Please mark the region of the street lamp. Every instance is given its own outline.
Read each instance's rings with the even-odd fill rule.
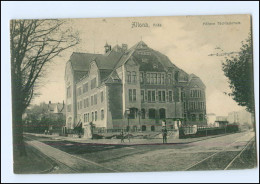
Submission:
[[[130,143],[129,130],[130,128],[129,123],[130,109],[126,109],[126,113],[128,121],[127,131],[128,133],[128,139]]]
[[[138,112],[139,120],[139,124],[141,130],[141,126],[140,117],[142,115],[142,111],[139,110]]]
[[[128,121],[127,132],[129,132],[129,119],[130,113],[130,109],[126,109],[126,113]]]

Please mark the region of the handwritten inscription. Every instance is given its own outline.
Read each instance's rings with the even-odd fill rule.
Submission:
[[[150,26],[151,25],[145,22],[132,22],[132,26],[131,24],[132,28],[149,28]],[[153,22],[152,27],[161,27],[163,26],[159,23],[154,23]]]

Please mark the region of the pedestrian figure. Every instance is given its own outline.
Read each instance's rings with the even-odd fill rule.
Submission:
[[[163,144],[166,143],[167,143],[167,129],[165,128],[162,129],[163,140]]]
[[[128,140],[130,143],[130,135],[128,131]]]
[[[47,130],[46,131],[45,129],[44,134],[47,135]]]
[[[125,142],[124,141],[124,133],[122,129],[120,136],[121,138],[121,143]]]

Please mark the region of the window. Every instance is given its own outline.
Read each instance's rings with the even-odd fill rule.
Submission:
[[[87,97],[86,102],[87,107],[89,107],[89,97],[88,99]]]
[[[174,101],[179,102],[180,101],[179,97],[180,99],[179,94],[179,88],[175,88],[174,91]]]
[[[97,94],[95,94],[94,97],[94,103],[96,106],[97,102]]]
[[[172,78],[171,74],[168,74],[167,76],[168,84],[171,84],[171,76]]]
[[[130,112],[129,117],[131,119],[135,119],[137,116],[138,109],[136,108],[130,108]]]
[[[185,112],[183,116],[186,121],[187,118],[187,114]]]
[[[204,110],[205,108],[205,103],[203,102],[198,102],[199,104],[198,105],[200,110]]]
[[[179,79],[179,71],[176,71],[174,77],[176,82],[177,81],[178,83]]]
[[[82,109],[82,101],[80,101],[80,109]]]
[[[86,93],[88,90],[88,83],[84,83],[86,84],[83,84],[83,93]]]
[[[166,91],[162,91],[162,101],[165,102],[166,101],[165,92]]]
[[[155,91],[152,91],[152,101],[155,102]]]
[[[156,110],[154,109],[149,109],[149,118],[151,119],[155,119],[156,115]]]
[[[104,110],[101,110],[101,120],[105,119],[104,118]]]
[[[71,112],[71,104],[69,105],[67,105],[67,112]]]
[[[203,114],[199,114],[199,120],[202,121],[204,120],[204,118]]]
[[[153,75],[153,84],[157,84],[157,74],[155,72]]]
[[[98,115],[96,110],[95,113],[95,121],[97,121],[98,116],[97,118]]]
[[[94,112],[92,112],[92,121],[94,121]]]
[[[165,91],[158,91],[158,101],[161,102],[165,102],[166,98],[165,95]]]
[[[183,108],[185,112],[187,109],[186,102],[183,102]]]
[[[131,103],[132,99],[132,89],[129,89],[129,100]]]
[[[131,83],[131,72],[128,71],[127,74],[127,82],[130,83]]]
[[[134,70],[132,73],[132,82],[135,83],[136,83],[136,72]]]
[[[155,126],[151,126],[151,131],[155,131]]]
[[[156,99],[155,95],[156,97],[155,91],[153,91],[149,90],[148,93],[148,102],[155,102],[155,97]]]
[[[142,131],[146,131],[146,126],[144,125],[142,125]]]
[[[162,100],[162,96],[161,91],[158,91],[158,101],[161,102]]]
[[[189,102],[189,108],[190,110],[194,110],[195,108],[195,102]]]
[[[84,108],[88,107],[87,106],[87,99],[84,99]]]
[[[82,94],[82,90],[80,86],[78,89],[77,87],[77,96],[80,96]]]
[[[91,80],[91,89],[92,89],[96,88],[96,84],[97,86],[96,81],[97,83],[96,79],[97,78],[95,78]]]
[[[141,115],[142,119],[145,119],[145,109],[141,109]]]
[[[104,98],[104,92],[102,90],[101,95],[101,104],[103,102]]]
[[[131,101],[136,101],[136,89],[133,89],[133,100]]]
[[[173,98],[172,97],[172,91],[169,91],[169,98],[168,96],[169,102],[172,102]]]
[[[67,98],[70,98],[71,96],[71,86],[67,87]]]
[[[190,90],[190,97],[195,98],[201,98],[202,97],[202,93],[201,90],[196,90],[192,89],[194,90]]]
[[[150,82],[150,73],[147,73],[146,76],[146,80],[149,85]]]
[[[144,102],[145,100],[144,90],[141,90],[141,102]]]
[[[161,84],[164,84],[165,82],[165,78],[164,74],[161,74]]]
[[[191,119],[192,121],[196,121],[196,114],[191,114]]]
[[[142,72],[140,72],[140,83],[143,83],[144,81],[144,73]]]
[[[161,74],[158,74],[157,77],[157,84],[161,84]]]
[[[159,115],[160,119],[162,119],[166,118],[166,110],[164,108],[160,108],[162,109],[159,109]]]
[[[152,91],[148,91],[148,102],[151,102],[152,97],[151,92]]]
[[[94,103],[94,98],[95,97],[91,96],[91,107]]]
[[[129,89],[129,101],[132,102],[136,101],[136,89]]]

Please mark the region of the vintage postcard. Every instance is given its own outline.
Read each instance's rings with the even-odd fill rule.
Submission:
[[[56,173],[92,173],[170,171],[217,170],[249,169],[257,166],[255,122],[252,31],[251,15],[235,15],[188,16],[109,18],[53,19],[23,19],[10,21],[13,131],[13,145],[14,173],[21,174]]]

